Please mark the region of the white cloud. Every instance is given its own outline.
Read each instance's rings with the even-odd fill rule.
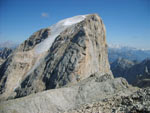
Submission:
[[[49,16],[49,14],[45,12],[41,13],[41,16],[45,18],[48,18]]]

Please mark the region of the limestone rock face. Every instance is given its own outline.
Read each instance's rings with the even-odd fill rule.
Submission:
[[[87,78],[91,75],[95,73],[100,73],[97,75],[101,76],[108,73],[109,77],[107,78],[113,78],[109,65],[107,55],[107,47],[105,33],[105,28],[103,23],[100,17],[96,13],[91,15],[83,15],[70,18],[61,21],[54,25],[50,27],[45,29],[41,29],[41,30],[35,33],[27,40],[18,47],[5,62],[1,65],[0,70],[0,94],[1,92],[0,99],[7,99],[25,96],[30,94],[39,92],[45,90],[62,87],[62,86],[71,85],[75,84]]]

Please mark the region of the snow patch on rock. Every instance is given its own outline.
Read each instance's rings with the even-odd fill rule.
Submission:
[[[54,25],[53,24],[50,28],[50,34],[47,39],[46,39],[42,42],[37,45],[34,49],[35,49],[35,53],[38,54],[40,54],[44,52],[48,51],[49,47],[50,48],[57,36],[67,28],[73,25],[82,21],[86,18],[86,15],[81,15],[77,16],[70,18],[65,19],[60,21]]]

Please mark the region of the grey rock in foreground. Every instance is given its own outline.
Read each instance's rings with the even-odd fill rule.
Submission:
[[[145,89],[141,89],[128,96],[115,96],[111,98],[106,98],[102,100],[104,101],[90,103],[83,105],[78,108],[73,110],[70,110],[67,112],[64,113],[150,113],[150,88],[143,88]]]
[[[106,98],[111,98],[116,95],[119,96],[126,96],[132,94],[130,93],[136,91],[136,88],[129,86],[125,79],[120,78],[114,79],[110,78],[110,76],[106,75],[100,76],[102,77],[96,76],[99,74],[95,74],[90,77],[84,80],[73,86],[69,86],[62,88],[44,91],[39,93],[30,95],[22,98],[6,101],[0,103],[0,113],[52,113],[67,112],[68,110],[75,109],[79,108],[80,106],[88,103],[97,102],[104,100]]]

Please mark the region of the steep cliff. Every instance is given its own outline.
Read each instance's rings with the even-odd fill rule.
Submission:
[[[85,15],[77,16],[60,21],[56,24],[48,28],[39,30],[40,31],[36,32],[28,39],[18,47],[1,67],[0,70],[0,87],[1,99],[15,98],[24,96],[28,95],[32,93],[36,93],[41,91],[50,89],[57,88],[68,85],[72,85],[87,78],[91,75],[95,73],[100,73],[97,75],[101,76],[107,73],[113,79],[110,69],[107,56],[107,48],[105,32],[105,28],[103,23],[100,17],[96,13],[91,15]]]

